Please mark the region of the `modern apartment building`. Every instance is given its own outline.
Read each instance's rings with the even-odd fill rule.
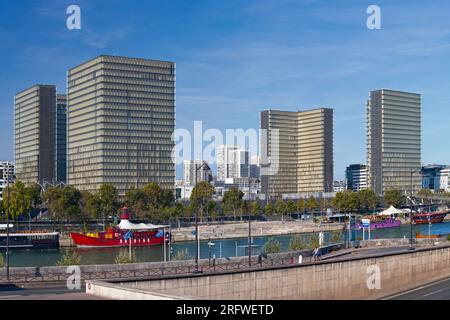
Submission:
[[[268,137],[261,140],[261,192],[271,198],[289,194],[328,192],[333,192],[333,109],[321,108],[311,110],[294,112],[273,110],[262,111],[260,117],[260,127]]]
[[[407,193],[419,191],[421,187],[421,98],[420,94],[384,89],[371,92],[366,106],[367,114],[367,157],[369,187],[377,193],[381,194],[390,189],[399,189]]]
[[[237,146],[231,145],[221,145],[217,147],[216,163],[217,161],[217,181],[226,181],[227,179],[238,178],[248,178],[250,174],[250,156],[249,151],[243,149]]]
[[[56,96],[56,87],[53,85],[36,85],[15,95],[14,124],[14,147],[15,167],[17,179],[27,184],[36,183],[43,183],[47,182],[51,183],[55,181],[55,118]]]
[[[338,181],[334,181],[333,184],[333,192],[342,192],[346,190],[346,181],[344,180],[340,180]]]
[[[176,67],[174,62],[111,56],[100,56],[68,70],[68,183],[82,190],[97,191],[101,184],[108,183],[114,185],[122,196],[131,187],[141,187],[151,182],[157,183],[164,188],[173,188],[175,181],[175,167],[171,155],[174,145],[171,137],[175,127],[175,95]]]
[[[14,163],[7,161],[0,161],[0,200],[3,200],[3,194],[4,190],[9,182],[11,185],[14,181]]]
[[[441,170],[447,169],[445,165],[424,165],[426,166],[422,166],[421,172],[422,176],[422,189],[439,190],[440,188],[440,184]]]
[[[212,181],[212,173],[211,169],[208,164],[204,165],[202,160],[183,160],[183,164],[184,184],[191,185],[195,186],[197,182],[198,183],[202,181],[206,181],[208,182]]]
[[[55,159],[56,181],[65,183],[67,180],[67,96],[64,94],[57,94],[56,113],[56,151],[55,153],[56,157]]]
[[[346,189],[356,192],[369,188],[367,183],[368,177],[367,166],[363,164],[351,164],[346,169]]]
[[[7,161],[0,161],[0,179],[1,179],[6,182],[8,179],[10,183],[13,183],[14,179],[15,171],[15,167],[13,162]]]
[[[255,156],[251,156],[250,163],[250,172],[249,174],[250,178],[255,179],[260,179],[260,158],[261,157],[253,155]]]
[[[441,170],[440,175],[440,185],[439,189],[444,191],[446,192],[450,192],[450,167],[448,167],[446,168]]]

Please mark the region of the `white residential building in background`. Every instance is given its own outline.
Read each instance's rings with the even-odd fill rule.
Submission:
[[[8,183],[8,179],[11,185],[14,181],[14,163],[12,162],[4,161],[0,161],[0,200],[4,199],[3,198],[3,192]]]
[[[359,192],[360,191],[368,188],[368,175],[367,166],[362,164],[352,164],[346,168],[346,189],[351,190],[355,192]]]
[[[346,190],[346,182],[345,180],[342,180],[338,181],[334,181],[333,184],[333,192],[342,192]]]
[[[195,184],[204,181],[210,182],[212,179],[212,173],[210,168],[207,164],[202,166],[203,162],[204,161],[196,159],[197,160],[183,160],[183,170],[184,184],[189,185],[195,186]]]
[[[440,171],[440,189],[445,191],[446,192],[450,192],[450,178],[449,180],[450,172],[450,168],[447,168]]]
[[[217,161],[217,181],[226,181],[227,179],[238,178],[248,178],[250,175],[250,156],[249,151],[243,149],[237,146],[225,145],[220,145],[217,149],[217,153],[216,157]]]

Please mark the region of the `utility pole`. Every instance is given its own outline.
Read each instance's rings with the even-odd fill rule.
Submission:
[[[414,250],[413,243],[413,204],[414,206],[413,199],[413,173],[417,172],[421,169],[415,169],[411,168],[410,175],[411,190],[410,197],[410,246],[409,250]]]
[[[6,211],[7,222],[6,231],[7,229],[6,246],[6,276],[8,281],[10,280],[9,267],[9,217],[9,212],[10,214],[9,205],[10,200],[9,197],[10,197],[9,182],[10,177],[9,176],[9,162],[6,163],[7,168],[6,170],[7,190]]]
[[[196,247],[195,264],[195,268],[194,272],[197,273],[199,272],[199,247],[198,222],[198,210],[199,209],[195,210],[195,239]],[[197,173],[198,169],[194,159],[195,172],[194,176],[195,175],[194,179],[195,183],[194,186],[194,190],[197,186]]]
[[[198,229],[198,210],[195,210],[195,231],[196,249],[195,264],[195,268],[194,272],[198,273],[200,272],[199,268],[200,250],[200,245]],[[195,183],[194,188],[197,187],[197,173],[201,168],[205,166],[207,170],[211,170],[210,169],[208,165],[205,161],[202,161],[202,164],[198,166],[195,162],[195,159],[194,161],[195,175],[194,179]],[[202,207],[203,205],[203,198],[202,201]]]
[[[249,254],[248,258],[249,262],[249,267],[251,267],[252,248],[251,230],[251,217],[249,213],[248,226],[248,242]]]

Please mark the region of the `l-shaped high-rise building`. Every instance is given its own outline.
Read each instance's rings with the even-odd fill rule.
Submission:
[[[367,148],[368,186],[377,193],[381,194],[390,189],[398,189],[405,192],[415,192],[421,190],[421,179],[420,175],[421,165],[421,94],[385,89],[372,91],[366,105],[367,125]]]
[[[43,184],[47,183],[54,184],[61,182],[65,183],[66,159],[66,102],[64,94],[57,94],[57,89],[55,85],[35,85],[20,92],[15,95],[14,120],[14,153],[17,179],[27,184],[38,183]]]
[[[14,151],[15,165],[17,179],[26,184],[38,183],[55,182],[55,140],[56,86],[52,85],[36,85],[15,94],[14,121]]]
[[[262,111],[260,117],[260,126],[266,136],[261,141],[261,192],[270,198],[279,197],[285,194],[300,194],[333,191],[333,110],[328,108],[316,109],[296,112],[272,110]]]
[[[141,187],[154,181],[164,188],[173,188],[175,181],[175,166],[171,157],[174,144],[172,137],[175,127],[175,90],[176,72],[175,63],[163,61],[102,55],[73,68],[68,71],[68,183],[82,190],[96,192],[102,183],[113,184],[121,195],[133,187]]]

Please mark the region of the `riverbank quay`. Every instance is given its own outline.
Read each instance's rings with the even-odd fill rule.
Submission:
[[[305,221],[296,220],[292,221],[251,221],[252,236],[267,236],[284,235],[308,233],[326,232],[333,231],[341,231],[345,228],[343,223],[325,223],[321,224],[310,221]],[[199,240],[205,240],[230,239],[248,237],[248,222],[228,222],[219,224],[199,224]],[[195,241],[195,234],[193,234],[195,226],[189,227],[171,228],[172,238],[172,242],[176,242]],[[60,247],[75,247],[69,233],[64,232],[60,234]]]
[[[0,269],[0,285],[11,284],[19,284],[59,283],[66,282],[69,277],[79,273],[81,280],[140,278],[144,277],[159,278],[168,276],[192,274],[196,269],[194,260],[183,260],[181,261],[153,262],[126,264],[82,265],[78,269],[63,266],[33,267],[10,267],[10,280],[7,279],[5,268]],[[199,259],[199,270],[203,273],[212,273],[221,271],[242,270],[257,267],[262,268],[296,264],[311,263],[312,250],[303,250],[299,251],[287,252],[275,254],[269,254],[265,256],[252,255],[250,265],[248,256],[219,258],[215,259]],[[409,243],[408,239],[380,239],[367,241],[358,241],[350,243],[340,243],[327,246],[321,248],[321,260],[332,260],[351,255],[367,254],[374,251],[367,251],[371,249],[379,250],[385,248],[404,248]],[[416,248],[433,247],[450,243],[445,239],[433,239],[433,243],[426,239],[418,239],[413,241]]]
[[[5,285],[27,285],[43,283],[50,283],[54,284],[65,283],[68,279],[76,274],[80,275],[80,280],[91,280],[124,279],[148,277],[153,278],[163,278],[167,276],[192,274],[196,269],[194,260],[184,260],[180,261],[154,262],[143,263],[92,265],[66,266],[30,267],[14,267],[10,268],[10,277],[7,279],[5,267],[0,269],[0,286]],[[250,266],[248,257],[238,257],[211,259],[203,259],[199,260],[199,271],[205,273],[232,270],[243,270],[252,266],[266,267],[270,266],[285,265],[295,263],[301,254],[305,261],[310,261],[312,256],[312,250],[301,250],[303,251],[287,252],[267,255],[267,258],[260,258],[256,255],[252,257]],[[335,245],[335,250],[338,250],[339,245]]]
[[[284,235],[308,233],[326,232],[333,231],[342,231],[344,228],[344,223],[325,223],[321,224],[310,221],[296,220],[292,221],[251,221],[251,232],[252,236],[267,236]],[[238,222],[234,223],[214,224],[199,224],[199,239],[204,240],[229,239],[247,237],[249,232],[249,226],[248,222]],[[190,241],[195,241],[194,226],[171,229],[173,242]]]

